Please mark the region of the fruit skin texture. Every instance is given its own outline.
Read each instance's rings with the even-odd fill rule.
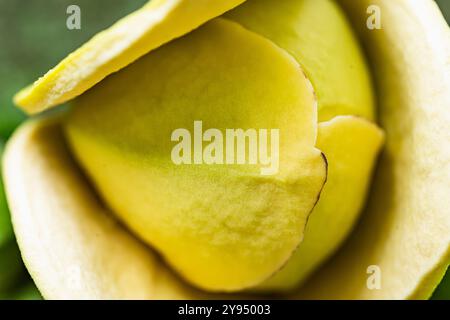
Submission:
[[[104,200],[130,229],[160,252],[168,263],[186,279],[198,287],[212,291],[235,291],[253,287],[268,278],[286,263],[302,239],[307,218],[316,203],[326,177],[326,164],[320,151],[315,148],[317,129],[316,101],[312,87],[293,58],[268,40],[226,19],[215,19],[194,32],[151,53],[127,68],[109,78],[73,102],[67,122],[67,137],[74,154],[91,179]],[[170,158],[172,148],[171,133],[178,128],[192,128],[193,120],[202,120],[205,127],[224,130],[230,128],[280,129],[279,173],[272,176],[262,176],[257,165],[175,165]]]
[[[168,269],[154,252],[139,241],[117,222],[99,200],[70,154],[62,132],[60,117],[38,117],[23,124],[9,141],[5,151],[4,168],[8,199],[11,207],[14,229],[24,261],[30,274],[45,299],[199,299],[206,296],[185,285],[175,276]]]
[[[18,281],[24,270],[17,245],[15,241],[10,220],[10,216],[4,193],[3,178],[0,169],[0,262],[0,297],[4,296],[13,286],[16,281]],[[0,141],[0,163],[2,162],[4,145],[2,141]]]
[[[343,12],[335,2],[330,0],[285,0],[281,1],[265,0],[250,0],[228,12],[224,15],[245,27],[269,39],[292,55],[300,64],[315,88],[318,99],[319,121],[327,121],[338,115],[351,115],[360,116],[373,121],[375,117],[374,99],[370,75],[364,56],[357,40]]]
[[[372,175],[372,170],[383,140],[381,131],[363,119],[356,119],[355,115],[370,120],[374,119],[374,99],[369,71],[357,40],[343,12],[333,0],[285,0],[276,5],[270,0],[251,0],[228,12],[225,16],[268,38],[291,54],[302,66],[314,86],[318,101],[318,113],[323,133],[319,128],[317,147],[326,155],[328,162],[328,178],[319,200],[310,217],[304,239],[289,262],[270,279],[258,286],[257,291],[291,291],[296,288],[341,245],[352,228],[361,211]],[[352,133],[368,141],[350,138]],[[340,115],[352,115],[348,119]],[[335,131],[336,136],[332,137],[331,132]]]
[[[450,31],[436,4],[431,1],[414,1],[364,0],[360,1],[341,1],[366,47],[374,71],[380,104],[379,108],[380,122],[386,133],[386,145],[381,157],[367,207],[362,220],[343,249],[325,267],[312,278],[297,298],[326,299],[428,299],[447,269],[450,259],[450,215],[448,204],[450,173],[450,134],[448,127],[450,120],[450,64]],[[362,14],[370,4],[378,5],[383,15],[382,30],[371,31],[366,28],[366,16]],[[369,290],[366,285],[368,275],[366,271],[369,265],[377,265],[381,269],[382,285],[381,290]]]
[[[448,191],[448,109],[450,94],[448,75],[449,30],[433,1],[352,0],[344,2],[347,13],[351,14],[355,28],[366,34],[361,38],[366,44],[376,78],[382,124],[387,130],[387,149],[375,174],[376,182],[369,198],[369,208],[346,246],[302,288],[300,293],[286,296],[290,298],[386,299],[427,298],[439,280],[448,264],[449,232],[448,207],[445,202]],[[116,224],[116,231],[128,239],[112,237],[109,219],[99,218],[99,213],[104,211],[95,194],[81,177],[65,147],[58,126],[43,136],[37,129],[47,121],[38,119],[39,127],[32,121],[23,125],[8,144],[5,161],[6,185],[11,206],[15,230],[26,263],[37,283],[47,298],[63,298],[68,296],[86,298],[126,298],[138,296],[142,298],[202,298],[180,288],[182,282],[168,275],[167,268],[156,259],[145,258],[151,252],[143,247],[136,252],[141,243]],[[365,24],[367,5],[374,3],[382,7],[384,30],[369,32]],[[366,286],[366,266],[378,263],[382,268],[382,290],[368,290]],[[75,288],[68,280],[67,266],[78,263],[84,272]],[[54,141],[62,152],[49,152]],[[99,240],[99,228],[106,228],[106,232],[102,232]],[[209,298],[220,297],[210,293]]]
[[[312,272],[338,249],[353,228],[365,202],[378,153],[384,141],[384,132],[374,124],[364,119],[352,116],[338,116],[329,121],[320,123],[318,134],[317,147],[327,156],[328,166],[327,181],[323,189],[319,200],[309,218],[305,233],[304,239],[285,267],[271,278],[258,287],[259,290],[270,291],[292,291],[300,286]]]
[[[107,76],[125,67],[147,53],[193,30],[209,20],[242,3],[245,0],[152,0],[138,10],[122,19],[110,28],[98,34],[85,44],[62,61],[54,68],[30,86],[19,92],[14,98],[15,103],[28,113],[35,114],[68,101],[78,96],[102,80]]]

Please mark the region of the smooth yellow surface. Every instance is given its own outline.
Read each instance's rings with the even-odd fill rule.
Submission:
[[[386,0],[373,0],[353,1],[342,1],[351,15],[355,26],[361,33],[361,38],[367,47],[375,75],[380,103],[379,111],[381,124],[386,132],[386,146],[380,161],[366,211],[361,222],[346,245],[330,263],[316,275],[302,291],[301,298],[340,299],[425,299],[429,297],[442,277],[450,260],[450,212],[448,201],[450,190],[450,132],[448,128],[450,121],[450,31],[436,4],[432,1]],[[363,13],[370,3],[380,6],[383,18],[382,31],[369,31],[366,27],[366,17]],[[381,270],[381,290],[369,290],[366,284],[369,275],[365,272],[370,265],[377,265]]]
[[[375,184],[369,195],[369,205],[355,231],[343,249],[296,294],[289,298],[388,299],[427,298],[439,281],[449,262],[450,216],[447,201],[449,190],[449,124],[450,87],[448,65],[450,48],[449,29],[433,1],[385,0],[343,1],[356,29],[362,32],[376,80],[381,122],[387,132],[386,139],[387,146],[375,175]],[[10,142],[6,155],[6,186],[19,243],[28,266],[42,292],[52,292],[44,296],[56,298],[69,295],[88,298],[93,291],[96,297],[109,298],[112,286],[117,298],[129,298],[136,289],[128,284],[141,285],[147,283],[151,292],[165,292],[165,298],[194,297],[185,289],[180,289],[178,281],[158,282],[167,275],[156,260],[146,258],[146,251],[132,259],[128,257],[115,261],[118,245],[125,254],[131,255],[137,242],[133,236],[123,243],[108,238],[105,242],[98,242],[98,234],[88,226],[99,219],[97,214],[82,215],[85,210],[78,210],[83,197],[94,199],[94,192],[87,189],[86,184],[72,184],[74,168],[67,154],[39,151],[58,136],[54,132],[37,140],[27,133],[30,127],[26,124]],[[382,7],[383,31],[370,31],[366,29],[367,6],[373,3]],[[80,289],[67,285],[67,266],[81,257],[85,267]],[[365,284],[369,275],[365,272],[370,265],[378,265],[381,269],[381,290],[369,290]],[[117,273],[99,270],[100,261],[113,261],[122,274],[130,275],[129,268],[133,271],[132,281],[117,282]],[[146,264],[157,282],[146,281],[146,268],[141,276],[132,266]],[[83,220],[68,232],[62,227],[81,216]],[[54,214],[48,217],[49,207],[56,204]],[[52,230],[48,226],[54,221],[59,223]],[[31,151],[42,155],[38,157],[29,155]],[[124,259],[135,263],[121,265]],[[90,251],[95,242],[100,244]],[[67,169],[61,174],[60,166]]]
[[[266,37],[291,54],[298,61],[313,84],[318,98],[319,106],[319,121],[329,120],[338,115],[356,115],[371,120],[375,119],[374,100],[369,71],[357,40],[344,14],[334,0],[285,0],[281,1],[267,0],[250,0],[224,15],[238,22],[245,27]]]
[[[361,118],[350,116],[338,116],[329,121],[319,124],[317,147],[325,154],[328,162],[328,170],[327,181],[321,194],[320,199],[309,218],[303,241],[286,266],[273,277],[259,287],[270,291],[279,290],[295,290],[321,263],[339,248],[343,241],[351,231],[364,205],[369,185],[378,154],[383,142],[383,133],[376,125]]]
[[[67,125],[67,135],[75,155],[94,183],[104,200],[131,229],[160,252],[175,270],[195,286],[214,291],[234,291],[254,286],[268,278],[286,263],[301,240],[306,221],[317,200],[326,176],[326,165],[319,150],[315,149],[317,129],[316,101],[311,85],[294,59],[271,42],[231,21],[217,18],[196,31],[149,54],[124,70],[112,76],[73,102]],[[272,176],[260,175],[260,165],[208,165],[204,164],[176,165],[171,161],[171,150],[175,144],[170,138],[174,129],[187,127],[192,133],[194,120],[202,120],[204,128],[231,129],[280,129],[279,173]]]
[[[242,3],[245,0],[153,0],[138,10],[124,18],[108,29],[98,34],[84,45],[70,55],[32,85],[24,89],[14,97],[14,102],[27,112],[33,114],[63,103],[76,97],[95,85],[109,75],[123,68],[142,56],[166,43],[191,31],[209,20]]]
[[[181,283],[149,248],[139,242],[119,225],[99,202],[97,197],[72,159],[68,151],[57,119],[38,119],[26,123],[14,135],[7,145],[4,161],[5,180],[15,233],[27,268],[43,296],[48,299],[152,299],[203,298],[201,294]]]

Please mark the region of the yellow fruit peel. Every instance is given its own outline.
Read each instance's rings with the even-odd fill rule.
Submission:
[[[386,146],[375,174],[375,182],[370,192],[368,204],[361,221],[344,247],[295,294],[289,298],[386,299],[427,298],[440,280],[449,263],[450,219],[447,202],[449,174],[449,134],[448,130],[450,97],[449,65],[450,35],[447,25],[436,5],[432,1],[340,0],[364,42],[375,77],[381,123],[386,132]],[[77,168],[66,149],[58,126],[47,120],[34,120],[23,125],[8,144],[4,166],[6,188],[16,234],[26,265],[46,298],[204,298],[172,275],[151,251],[109,218]],[[373,3],[382,9],[383,29],[371,31],[366,28],[366,8]],[[381,272],[381,288],[368,288],[368,269],[375,265]],[[67,273],[74,264],[75,276]]]
[[[44,297],[48,299],[152,299],[203,298],[201,294],[185,285],[165,267],[156,254],[140,242],[111,217],[109,212],[104,208],[72,159],[64,140],[58,118],[30,120],[23,125],[8,143],[4,160],[5,181],[8,187],[7,193],[13,216],[13,225],[25,264]]]
[[[364,205],[376,160],[384,140],[384,134],[376,125],[364,119],[352,116],[338,116],[329,121],[319,124],[317,147],[325,154],[328,162],[328,172],[326,184],[321,194],[320,199],[309,218],[303,241],[286,266],[272,278],[258,287],[267,291],[291,291],[298,288],[321,263],[338,249],[352,229]]]
[[[85,44],[67,57],[51,70],[32,85],[24,89],[16,95],[14,99],[15,103],[28,113],[33,114],[61,104],[78,96],[102,80],[107,76],[125,67],[142,56],[166,43],[191,31],[209,20],[242,3],[245,0],[153,0],[138,10],[119,21],[110,28],[98,34]]]
[[[130,229],[158,250],[176,271],[196,286],[213,291],[235,291],[254,286],[268,278],[286,263],[301,240],[306,221],[316,202],[326,177],[326,164],[319,150],[315,148],[317,128],[316,100],[310,83],[305,77],[296,61],[284,51],[266,39],[228,20],[217,18],[197,30],[147,55],[132,65],[107,79],[96,87],[74,101],[67,123],[67,136],[75,155],[92,180],[104,200]],[[194,135],[193,122],[201,119],[205,130],[211,128],[224,131],[237,128],[279,130],[279,171],[271,175],[261,175],[259,165],[216,164],[210,165],[203,163],[175,165],[171,156],[175,142],[171,141],[172,132],[178,128],[186,129]]]
[[[346,245],[302,290],[300,298],[341,299],[425,299],[429,297],[444,274],[450,260],[450,213],[448,203],[450,172],[450,133],[448,129],[450,97],[450,31],[436,4],[430,1],[406,1],[375,0],[353,1],[341,1],[352,18],[356,29],[360,31],[362,40],[366,46],[372,63],[378,89],[380,121],[386,132],[386,147],[382,154],[367,208],[361,222]],[[383,15],[382,30],[371,31],[366,28],[366,8],[371,4],[379,6]],[[380,284],[378,288],[371,287],[371,276],[380,277]],[[370,270],[381,271],[377,275]]]
[[[298,61],[314,86],[318,99],[319,122],[325,121],[339,115],[354,115],[363,117],[369,120],[374,120],[374,100],[370,74],[363,54],[356,37],[342,9],[333,0],[285,0],[281,1],[265,0],[250,0],[228,12],[224,15],[251,30],[269,39],[288,52]]]

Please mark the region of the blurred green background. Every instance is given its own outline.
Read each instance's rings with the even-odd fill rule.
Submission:
[[[32,82],[52,67],[59,61],[99,31],[109,26],[116,20],[140,7],[147,0],[0,0],[0,157],[4,144],[17,126],[25,119],[25,115],[13,106],[11,98],[18,90]],[[21,262],[19,251],[15,242],[0,177],[0,299],[40,299],[39,293],[33,284]],[[81,30],[68,30],[66,26],[67,15],[66,10],[68,6],[75,4],[81,8]],[[450,271],[434,294],[434,299],[450,299]],[[450,20],[450,0],[436,0],[445,14],[448,22]]]

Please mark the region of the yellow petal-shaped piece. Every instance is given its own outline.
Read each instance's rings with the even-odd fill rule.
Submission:
[[[185,299],[205,297],[185,285],[172,274],[152,251],[129,234],[102,206],[67,151],[60,127],[56,118],[31,120],[21,127],[8,144],[4,161],[5,180],[8,187],[7,193],[13,216],[13,225],[25,264],[44,297],[49,299]]]
[[[152,0],[140,9],[124,18],[108,29],[98,34],[85,44],[63,60],[54,68],[30,86],[24,89],[15,96],[15,103],[31,114],[37,113],[70,100],[81,94],[99,82],[107,76],[121,69],[136,60],[140,57],[166,43],[191,31],[211,19],[240,4],[246,0]]]
[[[428,298],[444,274],[450,260],[450,212],[448,198],[450,191],[450,132],[448,128],[450,121],[450,31],[436,4],[432,1],[386,0],[369,0],[357,1],[341,1],[353,19],[355,28],[361,32],[361,38],[367,48],[375,75],[380,103],[379,111],[381,123],[386,132],[386,146],[377,170],[367,209],[361,222],[346,245],[333,260],[317,273],[302,291],[301,298],[384,299]],[[377,5],[382,14],[382,29],[372,31],[366,28],[366,10],[369,5]]]
[[[354,33],[342,10],[334,0],[248,0],[243,4],[225,14],[225,16],[241,24],[248,29],[260,34],[269,39],[288,52],[298,61],[314,86],[318,99],[319,122],[325,121],[339,115],[357,115],[373,121],[375,110],[372,86],[370,75],[364,56]]]
[[[376,79],[382,125],[387,130],[387,146],[375,175],[375,183],[370,193],[368,207],[360,224],[343,249],[292,298],[384,299],[427,298],[449,265],[450,215],[447,202],[449,191],[449,116],[450,94],[449,67],[450,37],[448,27],[433,1],[385,0],[341,0],[357,28],[362,34]],[[104,216],[104,212],[67,153],[58,128],[48,129],[33,121],[21,129],[8,145],[5,164],[6,184],[16,232],[26,263],[39,287],[47,298],[78,297],[123,298],[136,296],[135,292],[145,292],[139,297],[152,298],[195,298],[199,296],[173,277],[147,249]],[[383,29],[371,31],[366,28],[367,8],[371,3],[381,7]],[[72,263],[83,263],[83,272],[74,290],[66,271]],[[371,278],[379,271],[380,288],[374,287]],[[135,263],[123,264],[122,258]],[[144,276],[136,276],[141,271]]]
[[[255,286],[268,278],[286,263],[300,242],[307,219],[317,201],[326,177],[326,164],[320,152],[315,146],[317,131],[317,104],[311,84],[293,58],[270,41],[226,19],[215,19],[193,32],[150,53],[135,63],[106,79],[102,83],[72,102],[66,128],[67,137],[74,154],[104,200],[130,229],[152,246],[186,279],[197,286],[212,291],[236,291]],[[268,175],[261,174],[262,163],[226,164],[224,158],[234,154],[226,147],[236,139],[225,133],[235,129],[248,130],[259,136],[262,130],[279,130],[279,145],[271,138],[270,148],[260,137],[257,141],[258,152],[268,147],[272,159],[277,159],[279,169]],[[214,139],[219,145],[220,160],[211,165],[201,159],[210,143],[202,142],[205,133],[212,128],[224,136]],[[190,163],[175,164],[172,157],[176,142],[171,139],[174,131],[181,129],[188,131],[188,138],[183,139],[191,151],[184,149]],[[194,129],[194,122],[200,121],[203,129]],[[196,144],[204,146],[200,152]],[[252,153],[249,146],[245,154]],[[250,135],[245,139],[254,141]]]
[[[273,277],[260,286],[261,289],[270,290],[292,290],[296,288],[327,258],[336,251],[351,231],[364,205],[378,153],[382,145],[384,136],[382,130],[372,123],[359,117],[351,116],[338,116],[329,121],[320,123],[318,134],[317,146],[326,156],[328,163],[328,170],[327,181],[323,189],[319,200],[309,218],[305,233],[304,239],[285,267]]]

